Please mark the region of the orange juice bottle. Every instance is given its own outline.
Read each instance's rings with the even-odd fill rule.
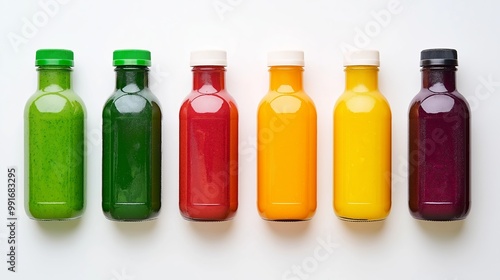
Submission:
[[[361,50],[347,53],[344,59],[346,78],[346,89],[336,103],[334,113],[334,209],[337,216],[342,219],[350,221],[373,221],[385,219],[390,212],[391,202],[391,112],[388,102],[378,89],[378,82],[379,52],[372,50]]]
[[[278,221],[293,221],[308,220],[314,215],[316,208],[316,172],[317,118],[315,106],[313,102],[304,91],[302,85],[302,75],[304,63],[304,53],[300,51],[277,51],[268,53],[268,63],[270,75],[270,90],[260,103],[258,111],[257,140],[258,209],[262,219]]]

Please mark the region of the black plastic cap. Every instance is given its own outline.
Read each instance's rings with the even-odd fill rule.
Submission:
[[[427,49],[422,51],[421,50],[420,67],[431,66],[458,66],[458,57],[456,49]]]

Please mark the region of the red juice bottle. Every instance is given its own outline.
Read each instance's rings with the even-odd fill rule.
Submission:
[[[448,221],[464,219],[469,212],[470,198],[470,113],[469,106],[465,98],[456,90],[455,77],[457,63],[457,51],[452,49],[429,49],[421,51],[422,83],[422,88],[412,101],[409,111],[409,206],[412,216],[417,219],[439,221]]]
[[[238,205],[238,112],[236,104],[225,88],[226,51],[208,50],[191,52],[191,63],[193,74],[193,89],[184,101],[179,114],[180,123],[179,160],[179,203],[180,211],[183,217],[190,220],[209,221],[219,221],[231,219],[235,215]]]

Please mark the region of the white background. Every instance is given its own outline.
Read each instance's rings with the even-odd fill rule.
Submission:
[[[98,279],[111,280],[158,279],[498,279],[500,257],[499,166],[500,76],[498,65],[500,61],[498,34],[500,2],[491,1],[396,1],[392,5],[390,0],[371,1],[289,0],[94,1],[72,0],[13,1],[1,0],[0,39],[1,126],[0,175],[0,279]],[[37,222],[29,219],[22,208],[18,209],[18,273],[7,272],[7,244],[6,170],[9,165],[18,167],[19,184],[18,199],[23,202],[23,107],[36,88],[37,78],[34,63],[35,51],[40,48],[69,48],[75,52],[74,87],[87,106],[88,158],[87,211],[81,220],[69,222]],[[409,215],[407,203],[406,162],[408,104],[420,89],[419,55],[422,48],[455,47],[459,52],[458,88],[469,101],[472,109],[472,207],[469,217],[463,222],[436,223],[416,221]],[[106,220],[100,206],[101,109],[115,86],[111,51],[121,48],[144,48],[153,51],[152,89],[161,102],[163,113],[163,206],[157,221],[140,223],[119,223]],[[274,223],[261,220],[256,209],[256,183],[255,138],[257,105],[269,87],[265,53],[277,49],[301,49],[305,51],[305,89],[316,103],[318,114],[318,209],[312,221],[295,223]],[[189,51],[204,48],[222,48],[228,51],[227,88],[240,106],[240,206],[234,221],[218,223],[196,223],[183,220],[178,211],[178,109],[191,87]],[[349,223],[338,220],[332,209],[332,113],[335,102],[343,90],[342,45],[363,48],[375,48],[381,51],[380,88],[390,103],[393,115],[393,206],[387,221],[374,223]],[[39,3],[56,3],[46,10]]]

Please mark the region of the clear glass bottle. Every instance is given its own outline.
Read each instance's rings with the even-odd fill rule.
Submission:
[[[125,221],[138,221],[152,219],[158,216],[161,206],[161,170],[162,114],[158,100],[149,89],[148,80],[148,73],[151,62],[151,53],[146,50],[116,50],[113,54],[113,63],[116,73],[116,89],[106,103],[103,110],[102,196],[102,208],[106,217],[112,220]]]
[[[25,125],[25,204],[28,216],[34,219],[43,220],[63,220],[77,218],[83,214],[85,206],[85,155],[84,148],[86,111],[83,102],[72,89],[71,76],[74,58],[73,51],[61,49],[41,49],[36,52],[36,63],[38,74],[38,90],[27,102],[24,113]]]
[[[209,221],[221,221],[233,218],[238,207],[238,110],[235,102],[225,88],[226,52],[216,50],[192,51],[190,64],[193,68],[193,89],[184,101],[179,112],[180,127],[179,134],[179,154],[180,158],[179,175],[179,207],[183,217],[190,220]]]
[[[257,138],[257,170],[258,208],[260,215],[263,219],[277,221],[297,221],[311,219],[316,210],[317,192],[316,188],[317,142],[317,118],[315,106],[313,102],[303,89],[302,77],[304,62],[304,53],[300,51],[277,51],[268,53],[268,62],[270,77],[270,90],[260,103],[258,111]]]
[[[464,219],[469,212],[470,198],[470,113],[469,106],[465,98],[457,91],[455,74],[458,63],[456,49],[428,49],[421,52],[422,81],[422,88],[412,101],[409,110],[409,206],[412,216],[417,219],[440,221],[448,221]]]
[[[344,60],[346,84],[345,92],[339,97],[334,110],[334,209],[337,216],[342,219],[350,221],[374,221],[386,219],[390,211],[391,203],[391,112],[388,102],[378,89],[379,52],[374,50],[361,50],[347,53]]]

